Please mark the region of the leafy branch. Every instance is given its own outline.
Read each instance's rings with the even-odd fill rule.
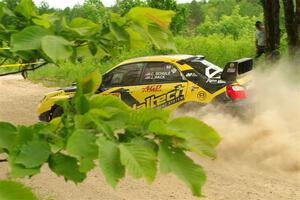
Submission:
[[[119,180],[124,177],[126,171],[134,178],[144,178],[148,183],[152,183],[157,173],[157,165],[159,164],[161,173],[173,173],[189,187],[194,195],[201,196],[201,188],[205,181],[206,177],[205,173],[201,166],[195,163],[185,152],[189,151],[214,159],[216,155],[214,149],[220,141],[220,137],[213,129],[202,122],[189,117],[181,117],[170,120],[170,112],[159,109],[150,109],[138,111],[133,110],[117,98],[112,96],[100,96],[94,94],[100,84],[100,74],[95,72],[79,83],[75,97],[71,100],[58,101],[57,104],[63,108],[64,113],[60,118],[55,118],[48,124],[40,123],[30,126],[15,126],[9,123],[0,122],[0,147],[7,154],[12,178],[18,178],[38,174],[41,167],[46,162],[54,173],[76,183],[81,182],[85,179],[88,172],[98,165],[102,171],[107,181],[112,187],[116,187]]]

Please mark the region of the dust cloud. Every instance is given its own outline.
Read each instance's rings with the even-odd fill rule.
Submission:
[[[222,107],[210,105],[198,110],[177,113],[177,115],[189,115],[200,119],[216,129],[222,137],[222,141],[218,148],[218,159],[223,159],[229,162],[234,162],[238,161],[243,164],[277,172],[293,173],[300,178],[300,77],[296,74],[288,70],[294,67],[284,61],[282,61],[274,67],[264,70],[255,70],[253,73],[254,77],[250,85],[250,94],[251,108],[254,112],[253,116],[246,120],[242,120],[222,111]],[[257,67],[258,69],[263,67]]]

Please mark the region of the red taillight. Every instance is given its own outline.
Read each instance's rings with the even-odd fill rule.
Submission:
[[[240,85],[228,85],[226,88],[227,93],[229,97],[233,100],[243,99],[247,98],[247,94],[245,88]]]

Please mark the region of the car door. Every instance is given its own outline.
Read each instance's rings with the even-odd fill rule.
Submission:
[[[175,107],[183,102],[185,98],[185,94],[187,86],[187,82],[181,73],[176,66],[171,63],[163,62],[149,62],[144,65],[144,68],[141,76],[140,85],[138,85],[132,89],[132,94],[139,103],[134,104],[132,107],[136,109],[145,108],[156,108]]]

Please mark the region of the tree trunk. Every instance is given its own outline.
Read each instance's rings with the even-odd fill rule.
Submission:
[[[285,19],[285,25],[287,33],[288,41],[289,54],[292,56],[295,56],[297,51],[300,49],[300,44],[299,39],[300,35],[300,0],[297,0],[296,3],[296,9],[294,5],[294,0],[283,0],[284,9]]]
[[[261,2],[263,6],[265,23],[266,41],[266,54],[267,58],[272,58],[270,59],[278,58],[279,54],[278,50],[280,45],[280,34],[279,21],[279,17],[280,7],[279,0],[261,0]]]

